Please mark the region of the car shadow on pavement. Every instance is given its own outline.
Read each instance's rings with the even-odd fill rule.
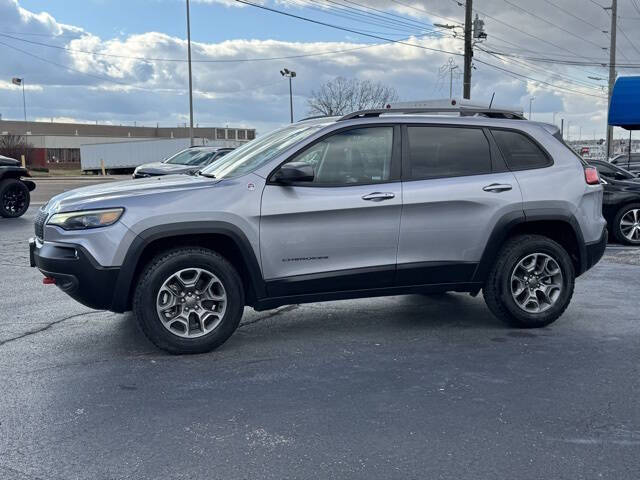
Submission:
[[[251,351],[260,344],[265,347],[271,342],[282,347],[281,341],[290,341],[298,344],[319,339],[330,341],[331,337],[362,339],[369,335],[401,337],[419,332],[427,334],[436,331],[454,334],[461,330],[487,330],[492,332],[510,329],[490,313],[481,298],[473,298],[465,294],[448,293],[435,295],[413,295],[285,306],[277,309],[258,312],[248,308],[236,333],[218,351]],[[101,341],[104,348],[134,356],[153,355],[165,356],[164,352],[156,348],[137,327],[133,314],[129,312],[121,315],[112,314],[115,322],[108,322],[112,332]]]

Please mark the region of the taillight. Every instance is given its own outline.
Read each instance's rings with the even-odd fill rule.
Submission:
[[[584,170],[586,183],[590,185],[596,185],[600,184],[600,180],[599,176],[598,171],[595,167],[585,167]]]

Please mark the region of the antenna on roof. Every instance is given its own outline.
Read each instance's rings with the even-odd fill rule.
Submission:
[[[493,101],[495,96],[495,92],[493,92],[489,105],[489,107],[487,108],[491,109]]]

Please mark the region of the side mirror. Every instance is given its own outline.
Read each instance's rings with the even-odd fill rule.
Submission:
[[[301,162],[291,162],[281,166],[279,170],[274,174],[273,179],[276,182],[283,184],[288,184],[300,182],[311,182],[314,178],[314,170],[311,165]]]

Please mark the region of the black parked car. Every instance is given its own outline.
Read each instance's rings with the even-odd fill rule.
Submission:
[[[604,191],[603,206],[603,215],[607,220],[609,229],[616,241],[632,245],[640,245],[640,178],[635,174],[606,161],[593,160],[589,163],[597,168],[603,182]]]
[[[0,216],[13,218],[23,215],[28,209],[30,202],[30,191],[34,190],[36,186],[33,181],[21,178],[30,176],[27,169],[22,167],[20,161],[0,155]]]
[[[175,174],[192,174],[200,170],[214,161],[230,152],[233,148],[204,147],[198,146],[188,148],[179,152],[163,161],[145,164],[138,167],[134,170],[133,178],[139,178]]]
[[[640,153],[631,153],[631,155],[627,154],[621,154],[616,156],[610,160],[611,163],[617,166],[625,169],[631,172],[636,174],[640,173]]]

